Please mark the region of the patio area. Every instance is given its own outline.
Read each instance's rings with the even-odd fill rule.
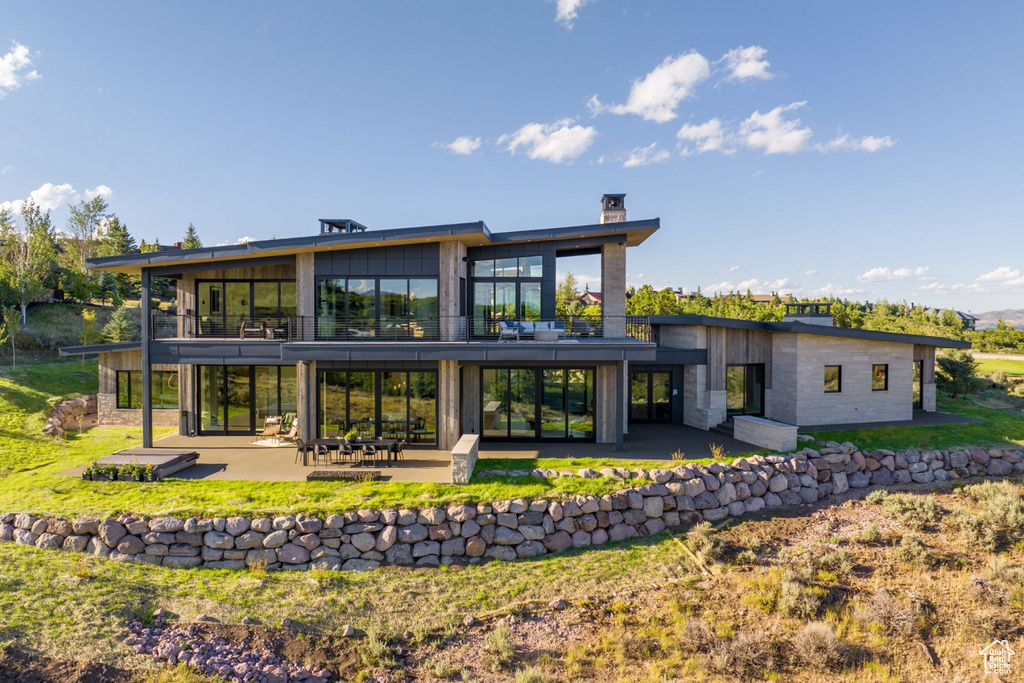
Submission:
[[[305,481],[308,474],[316,470],[363,472],[380,471],[380,481],[451,483],[450,466],[451,460],[449,451],[405,449],[405,458],[391,467],[373,467],[355,468],[348,465],[327,467],[302,464],[301,457],[297,461],[295,445],[282,440],[277,447],[253,444],[254,436],[207,436],[191,437],[172,435],[154,442],[154,448],[187,449],[198,451],[199,455],[197,464],[173,476],[182,479],[269,481]]]

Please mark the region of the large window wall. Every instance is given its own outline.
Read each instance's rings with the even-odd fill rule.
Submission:
[[[317,336],[324,338],[343,336],[358,337],[369,336],[391,338],[412,337],[436,337],[438,332],[438,278],[396,278],[352,277],[348,278],[323,278],[318,281],[317,317]]]
[[[482,437],[492,439],[571,439],[594,440],[595,395],[594,384],[595,371],[591,368],[481,368]]]
[[[197,366],[197,388],[200,419],[200,433],[213,434],[250,434],[262,427],[267,417],[282,416],[286,432],[296,415],[296,368],[292,366]]]
[[[243,322],[247,320],[261,320],[273,327],[283,327],[290,316],[296,316],[296,289],[294,280],[199,280],[197,284],[198,334],[209,336],[238,336]]]
[[[437,411],[437,371],[394,371],[374,370],[362,371],[324,370],[318,373],[318,432],[321,437],[343,436],[353,430],[359,438],[385,437],[406,439],[410,444],[432,445],[436,443]]]
[[[473,313],[475,334],[489,334],[495,332],[497,320],[518,320],[535,321],[541,319],[542,297],[543,256],[537,256],[479,259],[472,262],[470,270],[473,281]]]

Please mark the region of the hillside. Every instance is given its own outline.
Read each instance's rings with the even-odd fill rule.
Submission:
[[[981,330],[994,329],[997,321],[1000,317],[1006,322],[1016,329],[1024,329],[1024,309],[1005,309],[972,314],[978,318],[976,325],[976,329]]]

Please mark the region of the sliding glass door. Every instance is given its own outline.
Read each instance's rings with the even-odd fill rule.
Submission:
[[[481,368],[481,382],[482,434],[484,438],[529,440],[536,439],[579,439],[594,440],[594,370],[589,368]]]
[[[726,382],[727,416],[744,415],[761,416],[764,412],[764,392],[765,370],[764,364],[748,364],[744,365],[727,365]]]
[[[631,372],[630,387],[630,405],[629,418],[630,422],[671,422],[671,372]]]
[[[200,417],[200,434],[251,434],[262,428],[266,417],[282,416],[284,432],[288,430],[297,413],[296,400],[296,370],[294,366],[197,366],[197,394]]]
[[[357,438],[388,438],[405,439],[411,444],[430,445],[436,443],[436,424],[437,373],[432,371],[413,372],[399,371],[367,371],[355,372],[326,370],[319,373],[318,433],[322,437],[335,437],[354,432]]]

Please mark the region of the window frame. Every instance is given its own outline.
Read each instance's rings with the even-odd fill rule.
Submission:
[[[823,375],[824,385],[824,393],[829,394],[842,393],[842,365],[833,365],[824,365],[824,371]],[[828,376],[830,368],[834,368],[836,372],[835,382],[836,384],[836,389],[829,389],[829,383]]]
[[[888,371],[889,369],[889,364],[872,364],[871,377],[871,384],[873,392],[877,391],[881,392],[888,391],[889,387],[888,381],[889,377]],[[876,388],[875,383],[875,368],[883,368],[883,386],[879,388]]]
[[[140,370],[115,370],[115,408],[119,410],[137,410],[142,408],[141,392],[142,380]],[[126,387],[127,405],[123,405],[121,400],[122,396],[121,392],[122,386],[122,375],[124,375],[126,380]],[[133,392],[133,374],[137,375],[138,383],[138,389]],[[133,405],[137,401],[137,405]]]

